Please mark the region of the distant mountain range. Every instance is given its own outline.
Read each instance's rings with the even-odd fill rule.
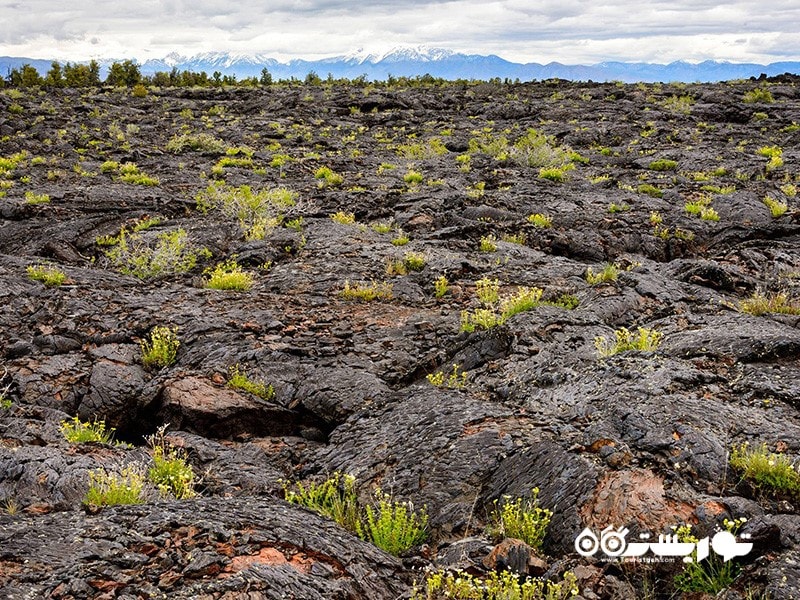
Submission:
[[[418,46],[397,48],[384,53],[371,53],[360,50],[351,54],[316,60],[297,59],[281,62],[265,55],[252,55],[218,52],[212,52],[186,57],[173,52],[162,59],[152,59],[139,64],[142,74],[150,75],[158,71],[186,70],[211,74],[217,71],[223,75],[234,75],[238,78],[259,76],[266,67],[274,79],[305,78],[311,71],[324,79],[330,75],[335,78],[356,78],[364,75],[369,80],[384,80],[391,76],[421,76],[427,74],[437,78],[486,80],[494,78],[528,81],[558,78],[577,81],[670,82],[711,82],[788,73],[800,74],[800,62],[779,62],[766,65],[709,61],[696,64],[680,61],[667,64],[616,62],[605,62],[592,65],[569,65],[553,62],[547,64],[510,62],[494,55],[462,54],[439,48]],[[4,75],[28,62],[43,74],[50,68],[52,61],[0,56],[0,74]],[[98,59],[103,77],[108,66],[123,59]]]

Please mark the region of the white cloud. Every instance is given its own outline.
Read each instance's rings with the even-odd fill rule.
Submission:
[[[314,58],[348,53],[358,47],[379,48],[401,44],[427,44],[464,52],[499,55],[507,59],[524,62],[592,63],[607,60],[635,60],[665,62],[681,59],[697,61],[706,59],[761,62],[800,60],[800,4],[795,0],[773,0],[766,11],[762,2],[738,0],[726,3],[707,0],[610,0],[601,4],[575,0],[488,0],[423,0],[401,3],[385,0],[365,4],[344,0],[275,0],[268,3],[258,0],[144,0],[140,2],[114,3],[87,0],[70,9],[60,0],[30,0],[26,2],[0,1],[0,53],[38,58],[79,59],[98,56],[152,58],[176,51],[186,55],[204,51],[226,51],[269,54],[279,58],[295,57]]]

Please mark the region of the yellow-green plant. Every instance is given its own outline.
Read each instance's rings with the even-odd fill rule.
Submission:
[[[138,166],[133,163],[124,163],[119,166],[118,171],[119,175],[118,180],[122,182],[136,185],[155,186],[159,184],[158,178],[149,176],[139,171]]]
[[[369,504],[365,505],[364,518],[360,528],[360,533],[362,537],[390,554],[397,555],[423,542],[427,536],[427,527],[428,517],[424,509],[416,510],[410,502],[403,502],[395,501],[388,495],[377,489],[375,493],[376,502],[374,506]]]
[[[329,215],[332,221],[339,224],[346,225],[352,225],[356,223],[356,219],[354,213],[348,212],[339,211]]]
[[[331,519],[349,531],[358,532],[361,527],[361,507],[359,503],[355,486],[355,477],[335,471],[332,476],[320,483],[311,482],[307,484],[282,482],[286,501],[304,506],[322,515]]]
[[[160,368],[168,366],[175,362],[177,355],[177,351],[180,345],[177,335],[177,328],[169,328],[165,326],[155,326],[151,331],[149,338],[141,341],[142,360],[143,364],[146,368],[156,367]]]
[[[30,265],[26,268],[27,276],[32,280],[39,281],[45,285],[56,287],[62,285],[66,279],[66,274],[54,266],[50,265]]]
[[[797,469],[797,463],[784,454],[777,454],[769,451],[766,444],[753,448],[746,442],[731,449],[729,461],[731,466],[738,474],[758,491],[772,495],[780,494],[793,496],[800,492],[800,474]]]
[[[410,600],[568,600],[579,593],[576,576],[571,572],[565,572],[561,581],[556,582],[528,577],[522,578],[509,570],[499,572],[491,571],[484,580],[463,571],[454,572],[440,570],[427,574],[422,591],[415,586]]]
[[[269,232],[280,225],[284,217],[284,212],[296,205],[297,194],[284,187],[256,190],[247,185],[243,185],[236,187],[227,185],[223,182],[214,182],[195,196],[198,210],[204,214],[213,209],[218,209],[226,218],[237,219],[247,241],[263,239]]]
[[[547,215],[539,213],[535,213],[528,216],[527,220],[537,228],[548,228],[552,226],[552,218]]]
[[[761,292],[757,291],[749,298],[739,302],[739,310],[743,312],[758,316],[771,313],[800,315],[800,302],[792,299],[787,294],[783,292],[766,295]]]
[[[497,251],[497,239],[494,235],[490,235],[485,236],[481,237],[480,242],[480,250],[483,252],[493,252]]]
[[[207,154],[215,154],[217,155],[226,153],[227,146],[225,142],[207,133],[203,133],[191,134],[187,133],[173,136],[168,142],[166,147],[167,151],[177,154],[192,151]]]
[[[649,169],[656,171],[663,171],[674,170],[677,166],[678,162],[670,159],[657,159],[649,163]]]
[[[602,357],[608,357],[624,351],[655,351],[663,338],[663,334],[655,330],[646,328],[639,327],[635,334],[630,331],[625,327],[615,331],[615,339],[611,341],[607,340],[604,336],[599,336],[595,338],[595,345],[599,355]]]
[[[768,207],[773,218],[777,218],[785,214],[788,209],[787,203],[775,199],[769,196],[765,196],[763,203]]]
[[[403,246],[409,243],[410,239],[402,230],[398,229],[396,237],[392,239],[391,243],[396,246]]]
[[[478,329],[490,329],[503,323],[502,317],[496,313],[493,309],[478,308],[471,312],[465,311],[461,311],[461,323],[460,327],[463,332],[471,333]]]
[[[217,290],[223,290],[246,291],[252,287],[254,280],[253,275],[243,270],[234,257],[228,260],[221,263],[217,264],[215,268],[206,270],[208,278],[206,282],[206,287]]]
[[[447,376],[444,371],[438,371],[435,373],[431,373],[426,376],[427,381],[432,385],[436,387],[445,387],[451,389],[462,389],[467,386],[468,375],[468,371],[463,371],[459,365],[453,363],[453,369]]]
[[[37,194],[31,191],[27,191],[25,194],[25,200],[26,204],[34,205],[41,204],[46,204],[50,203],[50,196],[46,194]]]
[[[725,589],[731,586],[738,575],[741,571],[741,567],[732,560],[724,561],[718,554],[714,553],[699,561],[696,547],[689,556],[691,560],[685,563],[683,571],[674,577],[675,589],[680,592],[701,593],[715,596]],[[674,531],[681,543],[697,544],[700,540],[692,532],[691,525],[672,526]],[[723,525],[727,531],[735,534],[746,520],[738,519],[731,521],[724,519]]]
[[[424,254],[416,252],[406,252],[403,258],[403,263],[406,268],[411,271],[419,271],[423,270],[426,264],[426,259]]]
[[[252,394],[264,400],[270,400],[274,398],[275,394],[273,386],[266,384],[262,381],[253,380],[247,375],[246,371],[237,364],[229,368],[229,376],[227,386],[235,389],[239,389]]]
[[[105,420],[95,420],[92,422],[83,422],[76,416],[71,419],[62,421],[59,428],[65,439],[71,443],[85,443],[89,442],[104,443],[112,443],[115,428],[106,429]]]
[[[148,471],[148,478],[157,488],[162,497],[173,497],[177,499],[187,499],[195,496],[195,474],[192,467],[188,464],[183,450],[174,446],[166,440],[165,433],[166,427],[162,426],[156,433],[148,437],[147,441],[152,450],[153,456],[153,464]]]
[[[500,319],[501,323],[517,314],[531,310],[537,307],[542,303],[541,300],[543,292],[542,288],[536,288],[520,287],[516,292],[509,296],[505,296],[500,302]]]
[[[351,285],[348,279],[338,295],[345,300],[355,300],[370,301],[382,299],[387,300],[392,298],[392,284],[385,282],[380,283],[373,281],[369,284],[357,283]]]
[[[435,298],[440,298],[444,296],[448,292],[449,288],[449,283],[446,276],[442,275],[434,281]]]
[[[336,173],[328,167],[323,166],[316,170],[314,176],[319,182],[319,187],[330,186],[337,186],[343,183],[344,179],[340,174]]]
[[[492,306],[499,301],[499,297],[500,283],[498,279],[491,279],[487,277],[483,277],[482,279],[476,281],[476,294],[480,302],[485,306]]]
[[[758,87],[744,93],[743,98],[743,102],[748,103],[774,103],[774,98],[770,91],[763,87]]]
[[[117,473],[100,469],[89,471],[89,488],[83,503],[92,506],[108,506],[128,504],[142,504],[145,500],[144,490],[145,478],[136,466],[131,465],[122,469]]]
[[[410,169],[403,177],[404,182],[410,185],[417,185],[423,182],[424,178],[423,174],[417,171]]]
[[[158,234],[155,247],[150,247],[139,233],[128,236],[124,228],[120,232],[116,244],[109,250],[105,254],[122,273],[133,275],[141,279],[186,272],[195,267],[199,258],[210,255],[206,248],[196,249],[191,246],[187,233],[182,228]]]
[[[608,263],[598,272],[594,272],[591,266],[587,268],[586,276],[586,280],[589,285],[597,285],[601,283],[605,283],[615,281],[617,280],[619,269],[614,263]]]
[[[376,232],[381,234],[385,234],[391,232],[393,225],[391,222],[379,222],[371,225],[371,228]]]
[[[521,539],[530,546],[537,549],[541,547],[553,514],[551,510],[541,507],[538,500],[539,488],[533,488],[529,498],[518,497],[514,499],[509,496],[504,496],[500,499],[494,501],[494,508],[491,512],[489,529],[494,538],[512,538]]]

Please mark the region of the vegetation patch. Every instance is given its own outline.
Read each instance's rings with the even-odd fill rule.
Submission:
[[[483,579],[462,571],[453,572],[440,570],[428,574],[421,589],[414,588],[411,600],[548,600],[568,600],[579,593],[576,576],[568,571],[564,573],[562,580],[557,582],[527,577],[522,578],[508,570],[499,572],[492,571]]]
[[[87,443],[91,442],[108,444],[113,442],[114,428],[106,429],[105,420],[98,420],[83,422],[76,416],[69,420],[62,421],[59,427],[62,434],[69,443]]]
[[[51,265],[30,265],[26,268],[26,272],[29,279],[40,282],[49,287],[57,287],[63,284],[66,280],[66,274],[56,267]]]
[[[798,465],[785,454],[777,454],[769,451],[765,443],[753,448],[746,442],[731,449],[729,461],[732,468],[738,473],[742,480],[747,482],[759,492],[771,496],[796,496],[800,491],[800,474],[797,469]]]
[[[144,491],[145,477],[137,466],[133,465],[121,469],[119,472],[108,471],[104,469],[89,471],[89,488],[83,503],[92,506],[108,506],[144,503],[146,499]]]
[[[200,257],[208,257],[210,253],[205,248],[195,249],[191,245],[186,231],[181,228],[159,234],[154,247],[150,246],[140,234],[128,235],[123,227],[115,244],[105,254],[120,272],[144,279],[187,272],[195,267]]]
[[[142,354],[142,362],[145,368],[162,368],[170,365],[175,362],[177,355],[177,351],[180,345],[177,335],[177,328],[170,328],[163,326],[156,326],[152,330],[148,339],[142,340],[140,343]]]
[[[272,400],[275,396],[274,386],[266,384],[262,381],[253,380],[247,374],[245,370],[238,365],[235,365],[229,368],[229,377],[226,385],[231,388],[241,390],[254,395],[264,400]]]
[[[207,276],[206,287],[217,290],[247,291],[252,287],[254,280],[253,275],[243,270],[234,257],[219,264],[213,268],[206,271]]]
[[[612,356],[621,352],[630,351],[651,352],[656,350],[660,343],[663,337],[662,333],[652,329],[639,327],[636,333],[631,332],[626,327],[615,331],[615,338],[610,341],[602,335],[595,338],[595,344],[598,354],[602,357]]]
[[[392,284],[385,282],[380,283],[373,281],[369,284],[361,283],[350,284],[350,282],[346,281],[344,287],[337,295],[346,300],[359,300],[363,301],[388,300],[393,297],[392,288]]]

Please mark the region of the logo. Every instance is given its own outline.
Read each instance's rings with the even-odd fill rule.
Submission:
[[[628,543],[626,537],[630,530],[622,527],[616,529],[612,526],[608,526],[597,535],[588,526],[576,537],[574,544],[575,549],[581,556],[592,557],[600,551],[608,557],[614,558],[641,557],[650,552],[656,556],[665,557],[683,557],[683,562],[699,562],[709,557],[711,550],[726,562],[738,556],[744,556],[751,551],[753,544],[749,542],[738,542],[735,535],[728,531],[719,531],[711,539],[705,537],[695,542],[680,541],[678,534],[659,535],[657,542],[640,541]],[[647,540],[652,536],[648,533],[643,533],[638,537],[642,540]],[[742,539],[750,538],[748,534],[741,534]]]

